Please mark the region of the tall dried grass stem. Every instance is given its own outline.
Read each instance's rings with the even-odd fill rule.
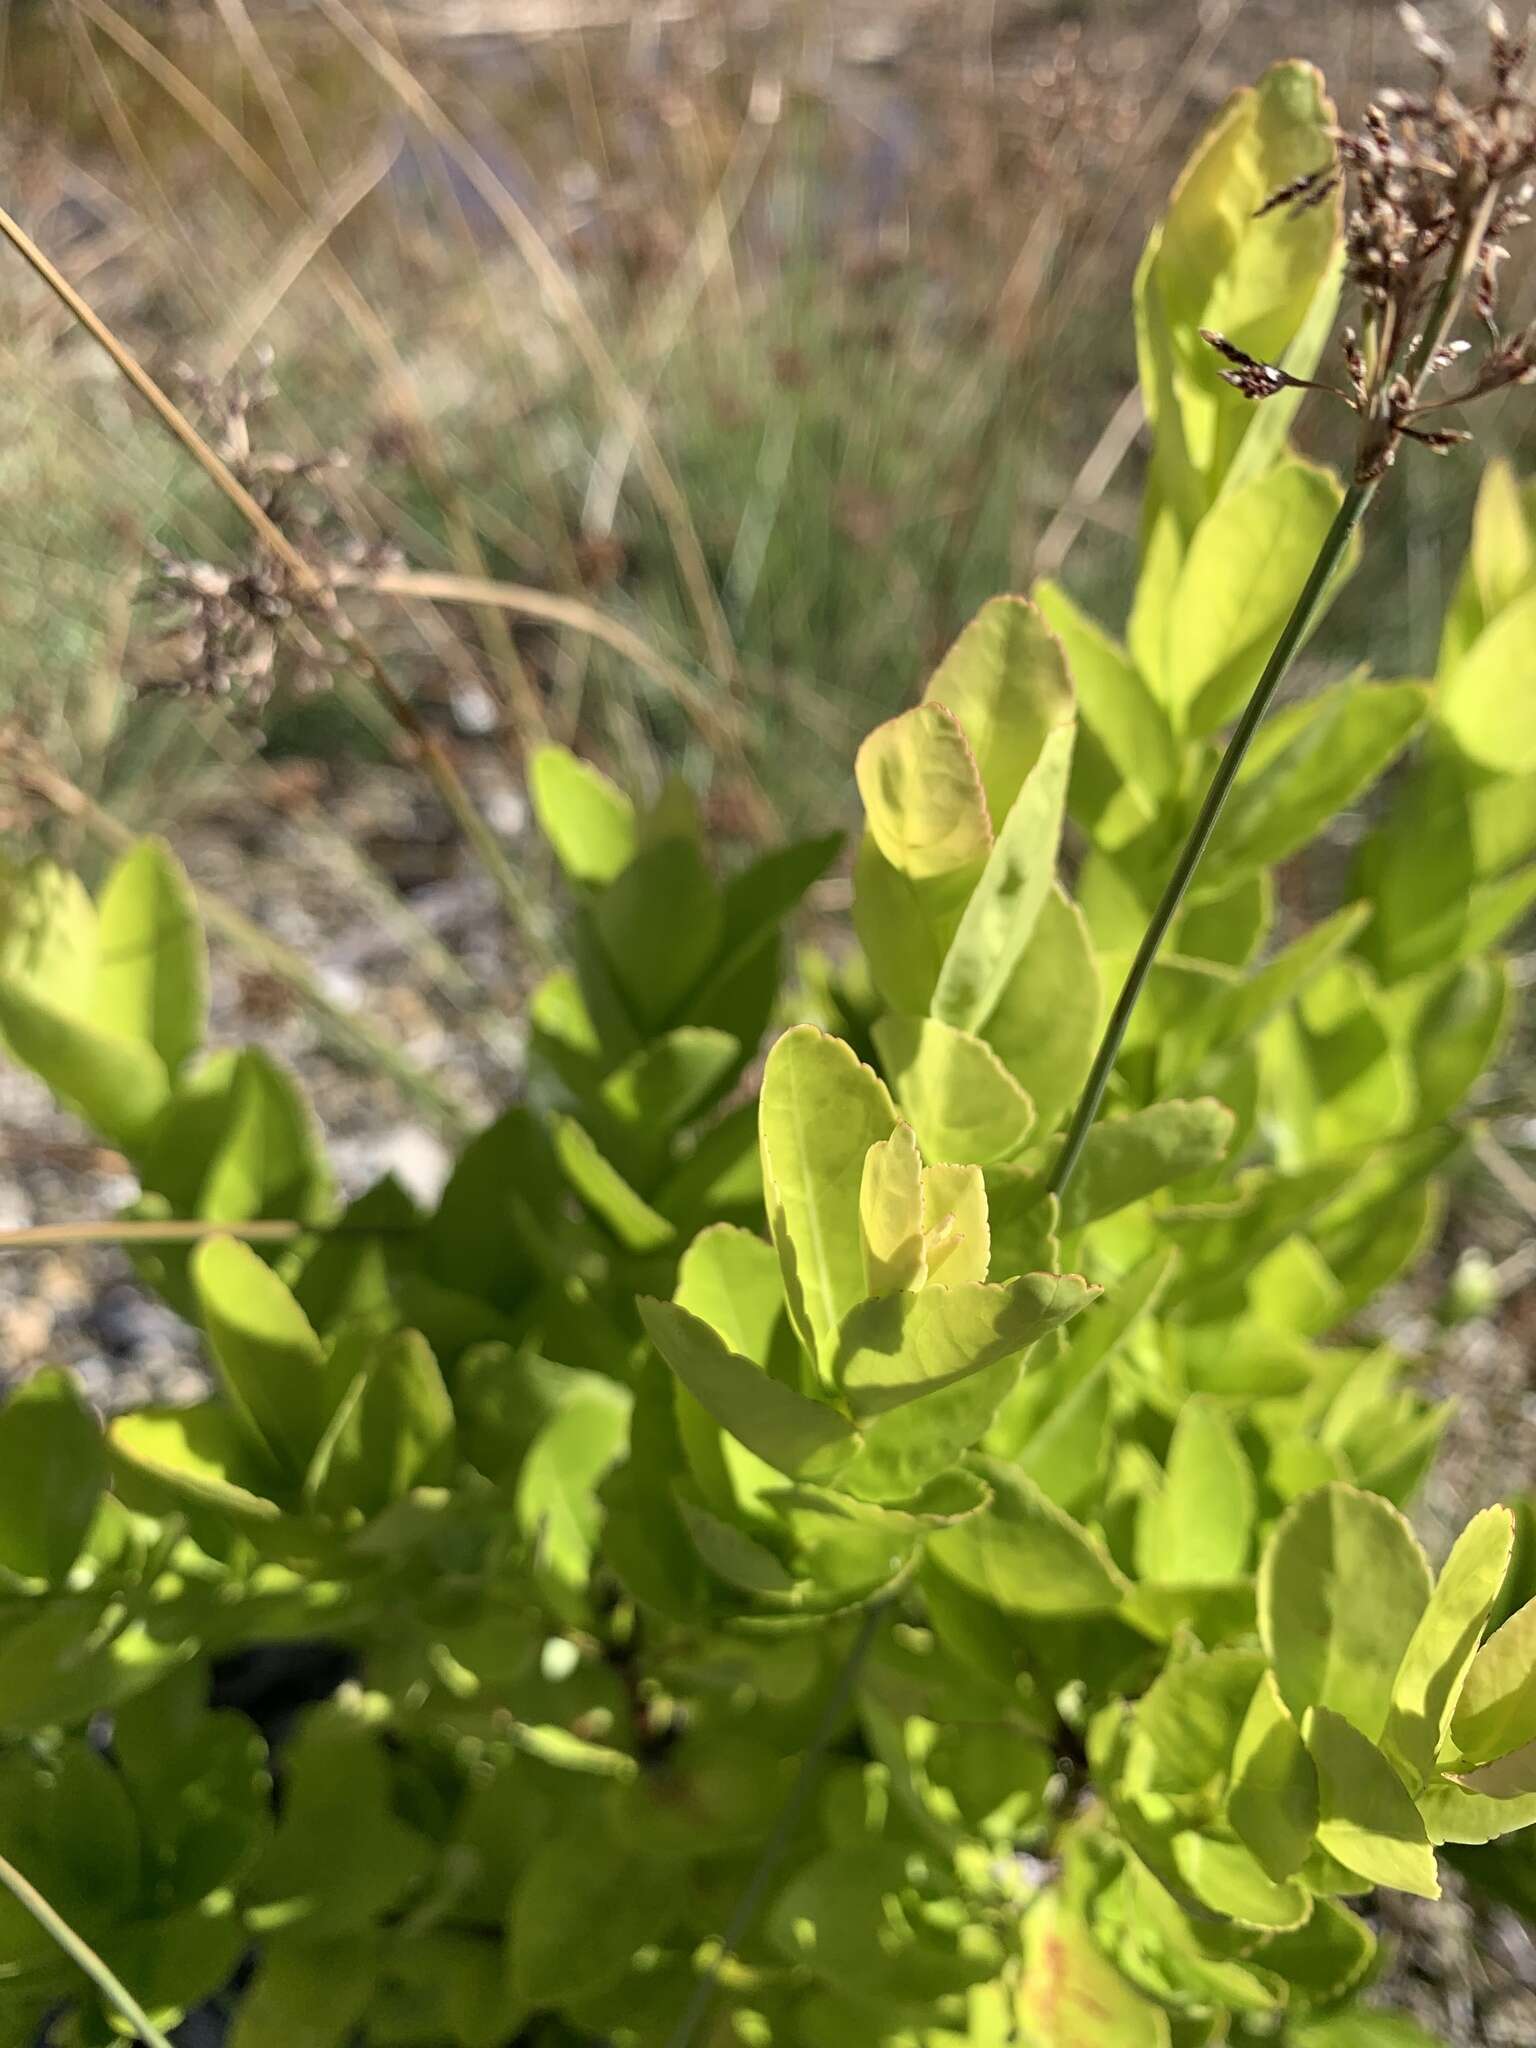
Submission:
[[[303,556],[176,405],[9,213],[0,207],[0,232],[46,283],[244,519],[263,546],[286,571],[297,590],[334,612],[334,597],[315,567]],[[418,760],[496,886],[503,908],[532,951],[547,958],[547,948],[532,912],[529,896],[492,827],[477,807],[449,753],[396,684],[366,638],[347,629],[346,645],[373,691]]]

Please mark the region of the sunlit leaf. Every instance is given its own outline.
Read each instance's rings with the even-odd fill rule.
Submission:
[[[1536,1739],[1536,1601],[1531,1601],[1503,1623],[1473,1657],[1455,1707],[1451,1726],[1454,1740],[1463,1757],[1479,1763],[1498,1758]]]
[[[1063,723],[1050,730],[1003,824],[958,923],[933,993],[933,1013],[941,1019],[963,1030],[985,1036],[1018,971],[1054,883],[1075,726]]]
[[[993,834],[978,764],[956,716],[940,702],[921,705],[880,726],[866,737],[856,757],[855,772],[871,835],[883,858],[900,873],[916,883],[973,870],[978,875],[992,845]]]
[[[1507,1571],[1514,1544],[1514,1519],[1506,1508],[1490,1507],[1475,1517],[1457,1539],[1407,1647],[1393,1685],[1391,1708],[1385,1731],[1385,1746],[1422,1779],[1430,1776],[1477,1651],[1482,1632]]]
[[[865,1286],[859,1215],[859,1192],[868,1148],[889,1137],[898,1119],[885,1087],[847,1046],[807,1025],[786,1032],[771,1049],[765,1070],[759,1108],[759,1129],[770,1229],[779,1254],[790,1315],[814,1359],[848,1310],[865,1297]]]
[[[629,799],[600,771],[562,747],[547,744],[534,750],[528,762],[528,786],[538,823],[568,876],[576,882],[598,885],[610,884],[638,853],[638,836],[634,809]]]
[[[1125,1583],[1102,1545],[1090,1533],[1055,1506],[1038,1488],[998,1460],[978,1458],[974,1467],[994,1490],[993,1505],[983,1517],[932,1537],[929,1547],[944,1570],[1012,1615],[1104,1614],[1120,1605]]]
[[[1320,1705],[1309,1712],[1304,1738],[1318,1774],[1319,1812],[1317,1835],[1320,1846],[1348,1869],[1371,1881],[1428,1898],[1440,1896],[1434,1854],[1413,1798],[1385,1756],[1350,1721]]]
[[[92,1021],[115,1035],[145,1042],[159,1055],[171,1076],[202,1041],[207,1011],[207,959],[195,898],[183,869],[164,842],[145,838],[121,858],[109,874],[98,903],[98,960],[91,1000]]]
[[[1402,1515],[1381,1498],[1335,1483],[1295,1501],[1277,1525],[1261,1559],[1258,1584],[1260,1633],[1286,1706],[1299,1718],[1310,1707],[1328,1708],[1372,1743],[1386,1726],[1396,1675],[1430,1595],[1430,1574],[1422,1551]]]
[[[923,701],[946,707],[958,722],[979,770],[992,828],[1000,831],[1025,778],[1038,759],[1051,729],[1074,716],[1073,686],[1060,645],[1036,607],[1020,597],[998,597],[985,604],[960,635],[928,683]]]
[[[77,1558],[107,1478],[107,1462],[100,1429],[69,1376],[56,1368],[37,1372],[12,1391],[0,1411],[0,1565],[18,1574],[62,1582]]]
[[[1014,1155],[1029,1137],[1035,1114],[1028,1096],[995,1051],[981,1039],[934,1018],[891,1014],[877,1021],[872,1035],[901,1111],[911,1120],[925,1154],[935,1161],[966,1161],[985,1166]]]
[[[1271,1877],[1283,1882],[1305,1865],[1316,1837],[1319,1808],[1317,1772],[1297,1726],[1282,1700],[1272,1672],[1265,1672],[1254,1695],[1233,1750],[1227,1812],[1230,1823]]]
[[[708,1325],[675,1305],[642,1297],[639,1311],[653,1342],[686,1388],[720,1425],[776,1469],[792,1475],[803,1471],[809,1476],[834,1470],[858,1445],[853,1425],[832,1407],[798,1394],[734,1351]]]
[[[1146,1500],[1137,1526],[1137,1569],[1143,1577],[1171,1584],[1217,1583],[1237,1577],[1247,1566],[1256,1508],[1256,1490],[1252,1471],[1234,1432],[1217,1402],[1198,1396],[1182,1407],[1169,1451],[1166,1473],[1161,1489]]]

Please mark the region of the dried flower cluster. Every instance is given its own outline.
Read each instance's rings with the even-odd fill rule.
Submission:
[[[1536,101],[1524,77],[1532,43],[1529,30],[1513,35],[1498,7],[1489,9],[1487,72],[1475,95],[1457,90],[1453,50],[1431,33],[1415,7],[1403,7],[1400,18],[1434,78],[1425,93],[1387,92],[1368,108],[1358,131],[1335,130],[1335,159],[1272,194],[1259,213],[1286,208],[1294,215],[1323,204],[1342,188],[1350,197],[1345,229],[1347,277],[1360,304],[1359,329],[1346,328],[1341,338],[1348,388],[1300,378],[1249,355],[1226,337],[1206,330],[1203,338],[1231,364],[1221,375],[1249,399],[1262,400],[1288,388],[1321,389],[1343,400],[1363,421],[1355,474],[1363,484],[1385,473],[1405,438],[1442,453],[1471,438],[1464,429],[1440,424],[1436,416],[1512,384],[1536,381],[1536,324],[1506,335],[1498,323],[1501,271],[1510,254],[1505,237],[1528,222],[1536,169]],[[1459,316],[1471,308],[1485,332],[1480,345],[1451,337]],[[1459,388],[1437,390],[1437,380],[1465,358],[1471,359]]]
[[[205,418],[210,442],[229,468],[314,571],[317,587],[305,589],[275,555],[256,544],[235,567],[181,557],[151,543],[155,568],[148,594],[160,617],[160,629],[139,675],[139,688],[237,700],[241,710],[254,716],[268,704],[276,683],[279,628],[295,654],[290,680],[301,690],[321,688],[329,680],[347,633],[345,617],[334,605],[333,593],[340,568],[383,567],[388,551],[356,539],[339,521],[324,480],[347,460],[338,450],[310,458],[253,448],[251,416],[275,394],[266,357],[253,378],[232,378],[217,386],[187,370],[177,372],[184,400]]]

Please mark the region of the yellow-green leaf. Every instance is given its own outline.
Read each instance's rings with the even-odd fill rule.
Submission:
[[[1531,1600],[1503,1623],[1473,1657],[1452,1718],[1452,1736],[1462,1756],[1476,1764],[1504,1756],[1536,1738],[1536,1600]]]
[[[1508,1508],[1493,1506],[1479,1513],[1461,1534],[1448,1557],[1410,1641],[1395,1680],[1385,1738],[1386,1746],[1422,1781],[1432,1773],[1493,1604],[1504,1581],[1514,1547],[1515,1521]]]
[[[1528,1800],[1536,1791],[1536,1738],[1514,1750],[1472,1770],[1457,1774],[1457,1780],[1469,1793],[1502,1801]]]
[[[1024,598],[1004,596],[988,601],[952,646],[926,688],[924,702],[945,706],[958,722],[979,770],[993,830],[1000,830],[1051,729],[1073,717],[1073,688],[1060,645],[1039,611]]]
[[[1189,1892],[1206,1907],[1237,1924],[1272,1931],[1294,1930],[1304,1924],[1312,1907],[1309,1895],[1302,1884],[1275,1880],[1243,1844],[1198,1830],[1187,1830],[1175,1836],[1172,1846],[1173,1863]]]
[[[1257,1584],[1260,1635],[1286,1705],[1298,1718],[1314,1705],[1341,1715],[1373,1744],[1386,1726],[1396,1675],[1431,1593],[1430,1576],[1423,1552],[1402,1515],[1384,1499],[1335,1482],[1296,1500],[1273,1530],[1261,1562]]]
[[[592,917],[605,957],[632,1018],[652,1031],[670,1021],[713,963],[724,933],[722,899],[697,845],[690,839],[667,838],[643,849],[598,896]]]
[[[979,767],[955,715],[939,702],[920,705],[874,729],[861,744],[855,762],[856,779],[875,845],[894,868],[916,882],[982,867],[993,838]]]
[[[296,1478],[302,1477],[337,1404],[340,1388],[329,1370],[321,1342],[284,1282],[249,1246],[229,1237],[214,1237],[201,1244],[193,1256],[191,1269],[201,1316],[225,1392],[279,1468]]]
[[[1172,592],[1160,667],[1148,679],[1178,726],[1207,733],[1224,724],[1246,700],[1313,565],[1343,495],[1336,477],[1313,465],[1294,458],[1228,492],[1196,528]]]
[[[817,1358],[844,1316],[866,1293],[858,1202],[868,1147],[889,1138],[898,1120],[884,1084],[845,1044],[806,1024],[787,1032],[774,1044],[766,1063],[759,1106],[759,1133],[770,1230],[780,1258],[790,1315],[813,1359]]]
[[[931,1554],[944,1570],[1012,1615],[1085,1615],[1109,1612],[1121,1604],[1127,1585],[1102,1544],[1093,1534],[1054,1505],[1038,1487],[1001,1461],[978,1456],[972,1465],[993,1489],[993,1503],[985,1513],[956,1528],[939,1532],[929,1539]]]
[[[1436,716],[1466,754],[1483,766],[1507,775],[1536,771],[1536,592],[1534,588],[1517,599],[1495,618],[1441,679],[1435,705]]]
[[[1102,994],[1099,968],[1082,914],[1058,885],[1047,892],[1032,935],[982,1034],[1035,1104],[1037,1135],[1050,1131],[1075,1098],[1090,1065],[1100,1019]]]
[[[598,1093],[605,1110],[660,1148],[668,1135],[725,1079],[742,1055],[738,1040],[725,1031],[685,1025],[650,1041],[606,1077]]]
[[[557,1158],[573,1189],[627,1249],[636,1252],[654,1251],[673,1240],[673,1225],[644,1200],[604,1155],[587,1129],[572,1116],[555,1118],[551,1133]]]
[[[215,1511],[233,1523],[277,1521],[283,1511],[273,1496],[289,1491],[276,1464],[228,1403],[209,1401],[176,1408],[142,1408],[117,1417],[110,1424],[109,1441],[113,1455],[178,1498]]]
[[[1057,584],[1046,582],[1036,587],[1035,597],[1042,615],[1059,637],[1069,663],[1083,723],[1104,752],[1122,788],[1139,794],[1142,817],[1149,822],[1173,786],[1177,770],[1176,748],[1166,715],[1127,653],[1082,612]]]
[[[1034,1104],[994,1050],[985,1041],[936,1018],[891,1013],[873,1026],[875,1043],[901,1109],[914,1125],[925,1155],[936,1161],[963,1161],[986,1166],[1014,1155],[1026,1141],[1034,1124]]]
[[[1333,110],[1316,69],[1294,61],[1273,67],[1255,88],[1236,93],[1203,136],[1174,189],[1166,214],[1149,239],[1136,282],[1137,345],[1142,394],[1154,435],[1153,494],[1187,534],[1213,503],[1229,474],[1259,475],[1281,448],[1300,393],[1284,393],[1256,407],[1220,379],[1221,362],[1198,337],[1201,326],[1216,329],[1262,360],[1284,359],[1293,374],[1308,376],[1329,332],[1337,288],[1338,201],[1331,201],[1294,217],[1284,207],[1258,218],[1262,203],[1278,188],[1331,164]]]
[[[1017,1996],[1017,2013],[1027,2043],[1049,2043],[1051,2048],[1169,2048],[1172,2038],[1168,2013],[1135,1990],[1094,1939],[1087,1923],[1074,1912],[1057,1884],[1042,1891],[1026,1913],[1023,1924],[1024,1969]]]
[[[655,1346],[686,1388],[719,1425],[775,1469],[788,1475],[827,1476],[857,1448],[858,1438],[853,1425],[830,1405],[813,1401],[768,1376],[764,1369],[731,1349],[709,1325],[674,1304],[641,1297],[640,1316]]]
[[[1445,618],[1439,665],[1442,674],[1449,673],[1493,619],[1536,584],[1536,506],[1529,487],[1522,489],[1510,464],[1500,456],[1485,463],[1474,514],[1471,544],[1461,580]]]
[[[600,771],[563,747],[550,744],[535,749],[528,762],[528,785],[537,821],[566,873],[575,881],[601,886],[610,883],[634,858],[639,848],[634,804]]]
[[[1295,1875],[1306,1862],[1315,1841],[1319,1810],[1317,1773],[1298,1728],[1281,1697],[1272,1672],[1265,1672],[1251,1702],[1233,1751],[1227,1809],[1228,1820],[1271,1877],[1281,1882]]]
[[[920,1287],[928,1274],[923,1229],[923,1171],[917,1141],[910,1125],[898,1124],[889,1139],[872,1144],[865,1158],[859,1198],[859,1213],[866,1291],[873,1298]]]
[[[1076,1276],[1031,1274],[1001,1285],[938,1285],[862,1303],[850,1313],[839,1331],[834,1361],[836,1383],[845,1390],[855,1419],[868,1419],[920,1399],[1020,1352],[1079,1311],[1097,1291]]]
[[[98,950],[96,906],[78,876],[39,856],[16,870],[0,864],[0,984],[24,986],[68,1015],[86,1015],[96,975]]]
[[[1424,718],[1430,700],[1424,687],[1408,683],[1373,685],[1351,680],[1281,712],[1267,722],[1247,757],[1208,850],[1209,873],[1224,883],[1250,869],[1277,864],[1309,842],[1328,820],[1346,810],[1402,750]]]
[[[431,1348],[419,1331],[405,1330],[344,1336],[336,1342],[331,1371],[352,1374],[307,1475],[306,1494],[322,1511],[356,1510],[365,1515],[375,1515],[419,1485],[447,1485],[453,1476],[456,1430],[454,1408]]]
[[[1045,738],[1038,758],[1026,777],[961,917],[931,999],[934,1015],[959,1028],[984,1035],[1019,967],[1054,882],[1075,730],[1071,723],[1054,727]]]
[[[1197,1585],[1220,1583],[1238,1577],[1247,1566],[1256,1509],[1256,1489],[1251,1467],[1219,1402],[1199,1395],[1183,1405],[1176,1423],[1162,1487],[1144,1498],[1137,1526],[1137,1570],[1142,1577],[1162,1584]]]
[[[106,1481],[106,1458],[99,1427],[68,1374],[51,1367],[36,1373],[12,1390],[0,1411],[0,1564],[10,1571],[60,1584],[75,1562]]]
[[[990,1259],[990,1237],[987,1193],[981,1167],[969,1164],[940,1163],[924,1168],[922,1178],[922,1211],[928,1281],[952,1290],[965,1284],[986,1281]]]
[[[1434,1853],[1414,1800],[1387,1758],[1351,1723],[1327,1707],[1312,1708],[1304,1731],[1308,1750],[1317,1769],[1319,1794],[1318,1844],[1348,1870],[1379,1884],[1431,1899],[1440,1896]]]
[[[1113,1213],[1170,1184],[1218,1163],[1230,1145],[1236,1121],[1232,1112],[1212,1097],[1166,1101],[1126,1114],[1102,1119],[1090,1129],[1076,1172],[1062,1198],[1062,1230],[1067,1233]]]
[[[146,1042],[115,1035],[61,1010],[25,984],[0,982],[0,1029],[16,1057],[36,1072],[56,1095],[79,1112],[101,1136],[133,1153],[142,1147],[169,1095],[169,1078],[162,1057]]]
[[[207,1011],[207,960],[202,931],[191,887],[179,863],[164,842],[145,838],[124,855],[110,872],[98,903],[98,953],[91,1021],[108,1032],[150,1045],[171,1075],[202,1042]]]

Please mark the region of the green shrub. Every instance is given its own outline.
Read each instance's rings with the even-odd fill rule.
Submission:
[[[781,987],[781,927],[837,849],[820,839],[720,877],[680,784],[649,811],[558,749],[532,762],[534,808],[569,883],[568,965],[534,994],[529,1093],[466,1147],[431,1215],[387,1181],[338,1214],[317,1132],[292,1078],[257,1050],[204,1052],[206,970],[192,894],[168,850],[143,842],[97,897],[42,862],[7,878],[0,927],[0,1025],[7,1047],[134,1164],[140,1271],[202,1329],[217,1390],[197,1405],[94,1420],[63,1374],[33,1377],[0,1415],[0,1847],[165,2028],[255,1957],[234,2048],[495,2048],[510,2041],[805,2048],[1190,2048],[1208,2042],[1364,2043],[1346,2016],[1377,1967],[1370,1890],[1437,1894],[1436,1848],[1485,1844],[1536,1815],[1536,1587],[1510,1511],[1484,1509],[1435,1574],[1404,1516],[1445,1423],[1367,1313],[1432,1238],[1438,1186],[1510,1007],[1498,940],[1536,893],[1536,702],[1524,685],[1536,559],[1532,504],[1492,469],[1435,680],[1335,684],[1286,708],[1259,737],[1143,997],[1072,1179],[1052,1173],[1102,1022],[1188,833],[1224,728],[1246,701],[1340,504],[1341,486],[1287,444],[1287,393],[1256,409],[1223,380],[1200,326],[1300,376],[1332,326],[1340,224],[1330,208],[1252,218],[1265,195],[1316,167],[1331,116],[1314,73],[1286,65],[1227,109],[1186,173],[1142,267],[1136,309],[1154,443],[1142,578],[1124,645],[1052,588],[985,606],[911,708],[863,742],[852,956],[819,961],[801,997]],[[274,1758],[242,1714],[208,1705],[211,1662],[305,1639],[343,1646],[358,1675],[308,1711]],[[20,2042],[65,2008],[63,2040],[98,2043],[123,2024],[20,1904],[0,1899],[0,2015]],[[1327,915],[1302,920],[1275,875],[1400,760]],[[1529,1895],[1518,1842],[1498,1851],[1504,1889]]]

